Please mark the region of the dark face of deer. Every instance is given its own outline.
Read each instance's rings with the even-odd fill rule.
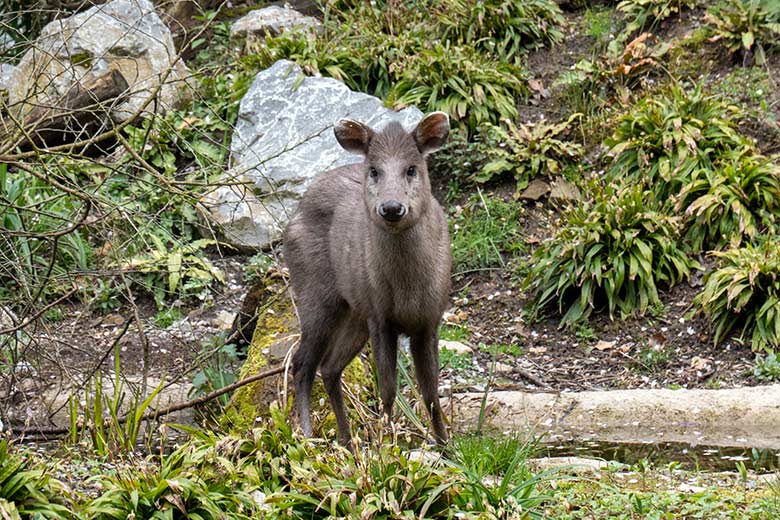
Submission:
[[[427,210],[431,195],[425,156],[443,145],[449,133],[449,120],[445,113],[435,112],[425,117],[411,133],[406,132],[399,123],[389,123],[381,132],[376,133],[367,126],[351,120],[341,120],[336,124],[335,133],[338,141],[346,150],[364,155],[365,181],[365,203],[369,216],[374,223],[391,232],[397,232],[411,227]]]

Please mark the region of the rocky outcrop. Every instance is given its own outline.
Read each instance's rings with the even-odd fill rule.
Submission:
[[[338,144],[333,134],[332,125],[341,118],[351,118],[379,128],[391,121],[398,121],[409,129],[422,118],[422,112],[412,107],[396,112],[383,106],[382,101],[370,95],[352,91],[343,83],[331,78],[304,77],[301,68],[289,61],[281,60],[268,69],[259,73],[241,103],[231,145],[232,167],[215,190],[206,195],[203,201],[209,212],[211,220],[218,225],[226,242],[243,249],[266,248],[279,238],[301,196],[315,175],[338,166],[361,161],[360,157],[345,152]]]
[[[64,19],[54,21],[46,25],[41,34],[22,58],[15,72],[16,81],[9,90],[9,101],[22,116],[43,105],[55,105],[78,84],[87,84],[116,70],[120,72],[130,86],[130,92],[121,102],[110,108],[110,115],[116,121],[125,121],[143,107],[152,93],[157,93],[155,100],[145,106],[147,112],[161,112],[175,105],[182,95],[181,90],[188,75],[187,67],[177,57],[170,31],[160,20],[150,0],[113,0]]]
[[[320,21],[313,17],[304,15],[288,6],[270,6],[252,11],[234,22],[231,27],[231,37],[244,37],[253,36],[257,37],[276,36],[286,31],[293,30],[305,32],[315,32],[321,25]]]

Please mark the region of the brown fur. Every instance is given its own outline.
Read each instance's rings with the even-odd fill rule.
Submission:
[[[393,122],[378,133],[359,123],[343,119],[335,128],[337,138],[346,150],[363,154],[366,161],[321,173],[307,190],[284,236],[284,255],[289,268],[301,325],[301,342],[293,360],[297,410],[304,435],[311,436],[310,397],[314,375],[319,367],[336,419],[341,443],[348,446],[351,438],[341,390],[341,372],[371,338],[385,415],[391,416],[396,392],[398,334],[408,334],[418,382],[427,409],[431,414],[434,432],[440,442],[446,441],[447,435],[438,398],[438,326],[447,304],[450,287],[451,252],[445,213],[431,194],[425,156],[445,143],[449,127],[448,120],[441,112],[428,115],[411,134]],[[379,214],[389,201],[404,207],[405,214],[397,221],[388,221]]]

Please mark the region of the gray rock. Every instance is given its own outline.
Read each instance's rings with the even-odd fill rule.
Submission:
[[[472,348],[467,345],[463,343],[458,341],[444,340],[439,340],[439,346],[441,349],[445,349],[461,355],[469,355],[473,353]]]
[[[360,162],[362,157],[347,153],[338,144],[332,132],[333,123],[342,118],[352,118],[379,129],[391,120],[398,121],[410,130],[424,115],[414,106],[397,112],[383,106],[382,101],[370,95],[352,91],[343,83],[331,78],[304,77],[301,68],[289,61],[281,60],[268,69],[259,73],[241,102],[238,117],[231,144],[232,167],[218,188],[206,195],[202,201],[208,209],[212,222],[217,224],[227,242],[241,249],[266,248],[279,238],[303,193],[316,174],[342,165]]]
[[[0,63],[0,92],[8,92],[17,81],[16,77],[16,73],[17,69],[13,64],[7,63]]]
[[[286,31],[295,30],[306,32],[315,32],[321,25],[320,21],[313,17],[306,16],[286,5],[284,7],[270,6],[252,11],[235,21],[231,27],[231,37],[257,36],[262,37],[267,35],[276,36]]]
[[[10,329],[16,326],[18,319],[11,309],[0,305],[0,330],[5,329]]]
[[[111,109],[111,117],[117,121],[125,121],[143,105],[151,93],[165,80],[156,100],[145,107],[147,111],[163,111],[175,105],[181,97],[185,80],[190,76],[182,60],[175,60],[177,54],[170,31],[160,19],[149,0],[113,0],[64,19],[53,21],[45,26],[40,36],[22,58],[18,66],[17,76],[20,80],[9,92],[9,102],[18,104],[15,108],[24,114],[38,104],[53,103],[77,82],[86,82],[105,75],[113,68],[118,68],[132,88],[126,101]]]

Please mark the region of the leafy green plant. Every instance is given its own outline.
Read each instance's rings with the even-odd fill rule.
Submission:
[[[245,519],[253,518],[258,512],[258,505],[239,483],[237,471],[228,460],[211,462],[208,457],[215,456],[206,449],[199,449],[190,445],[178,450],[164,459],[160,467],[151,465],[120,473],[104,482],[105,492],[86,506],[86,518],[93,520],[125,520],[129,518],[163,519],[182,518],[196,518],[204,520],[218,520],[226,518]],[[223,475],[213,474],[216,469],[222,469]]]
[[[461,40],[469,36],[466,29],[478,27],[467,24],[460,10],[447,17],[452,9],[465,9],[468,13],[493,6],[455,0],[443,0],[439,2],[383,3],[351,3],[341,10],[332,6],[325,17],[323,30],[316,35],[285,34],[265,39],[252,48],[254,61],[265,67],[283,57],[297,62],[307,74],[322,74],[341,80],[353,89],[371,93],[385,98],[387,104],[395,106],[415,105],[426,111],[443,110],[455,120],[463,122],[471,133],[480,123],[516,117],[516,101],[528,94],[525,80],[527,73],[522,67],[476,45]],[[506,34],[509,39],[521,38],[524,46],[532,41],[523,36],[526,23],[523,18],[509,19],[485,19],[480,31],[498,30],[507,22],[514,35]],[[433,25],[423,14],[432,10],[439,13]],[[506,1],[500,4],[510,10],[526,9]],[[556,6],[548,0],[534,0],[540,4]],[[552,25],[542,32],[553,33]],[[527,30],[533,32],[539,28],[527,26]],[[441,25],[446,19],[448,24],[446,30]]]
[[[0,515],[4,518],[14,519],[23,518],[54,520],[75,518],[68,508],[60,502],[63,496],[63,486],[58,482],[52,479],[40,469],[30,469],[27,461],[22,457],[11,452],[7,439],[1,439],[0,444]]]
[[[456,371],[460,371],[472,368],[474,368],[472,356],[455,352],[445,348],[441,348],[439,351],[439,364],[442,369],[448,368]]]
[[[660,68],[663,61],[670,49],[670,44],[660,41],[650,33],[643,33],[627,43],[624,37],[611,39],[603,53],[596,57],[583,59],[574,64],[569,70],[563,72],[553,83],[553,87],[562,89],[564,99],[577,112],[582,112],[589,116],[594,114],[611,98],[615,97],[625,105],[629,99],[633,90]],[[586,116],[585,122],[591,118]]]
[[[585,25],[585,31],[588,36],[597,40],[605,39],[609,35],[612,30],[614,14],[613,10],[609,8],[601,6],[594,6],[586,9],[583,20]]]
[[[723,40],[730,53],[742,52],[754,54],[757,63],[763,64],[765,60],[765,45],[770,48],[777,46],[778,36],[780,36],[780,4],[774,0],[722,0],[706,11],[705,20],[714,27],[712,41]]]
[[[590,187],[593,199],[567,211],[562,216],[563,226],[536,250],[529,261],[531,265],[524,284],[533,296],[532,315],[537,316],[552,304],[556,304],[562,316],[562,325],[572,325],[590,315],[593,310],[605,304],[612,318],[617,310],[622,317],[646,311],[649,307],[659,304],[659,286],[671,286],[686,278],[698,264],[686,256],[679,243],[680,219],[655,211],[649,194],[640,186],[602,186],[596,181]]]
[[[53,165],[48,173],[37,176],[25,170],[9,171],[8,164],[0,164],[0,299],[24,297],[28,298],[58,295],[67,289],[67,275],[74,270],[88,268],[94,253],[81,226],[91,203],[65,194],[43,180],[48,175],[55,177],[65,174],[65,168]]]
[[[639,352],[636,358],[635,368],[643,372],[654,372],[668,363],[672,354],[667,348],[655,346],[657,347],[646,345]]]
[[[714,329],[713,341],[719,345],[731,332],[738,332],[740,339],[749,336],[753,350],[768,350],[780,347],[780,238],[773,234],[768,236],[761,236],[739,248],[733,248],[723,252],[712,252],[719,262],[718,267],[706,275],[703,290],[694,298],[694,303],[709,319]]]
[[[159,309],[153,318],[154,324],[161,328],[168,328],[174,323],[182,318],[181,310],[175,307]]]
[[[438,42],[427,48],[422,49],[398,66],[393,86],[387,95],[387,102],[394,106],[415,105],[426,111],[439,110],[446,112],[454,119],[462,122],[472,133],[481,123],[494,122],[504,119],[513,119],[517,116],[516,101],[527,96],[528,90],[524,80],[527,75],[525,70],[511,63],[493,59],[479,53],[471,47],[454,45],[447,42]]]
[[[193,376],[192,383],[192,388],[189,393],[189,397],[193,398],[201,396],[229,385],[236,381],[236,362],[238,357],[235,346],[231,344],[225,344],[218,347],[209,357],[206,365]],[[229,402],[230,394],[224,394],[218,398],[218,402],[223,406]]]
[[[451,220],[452,251],[455,271],[482,269],[504,264],[504,254],[511,256],[518,254],[524,250],[519,224],[523,212],[521,204],[506,202],[495,196],[485,197],[481,191],[476,195],[471,197],[466,205],[458,210]]]
[[[489,53],[495,53],[500,59],[516,59],[526,48],[536,48],[546,45],[556,45],[562,41],[563,35],[561,28],[564,24],[565,20],[558,4],[550,0],[530,0],[523,2],[515,2],[511,0],[485,0],[481,2],[475,2],[468,0],[440,0],[442,15],[437,19],[443,28],[443,37],[464,44],[475,45]]]
[[[523,350],[521,346],[517,344],[495,344],[487,345],[481,342],[479,345],[480,350],[491,354],[494,356],[500,356],[510,358],[517,358],[521,356],[523,352]]]
[[[763,356],[757,354],[755,361],[754,374],[757,379],[765,381],[776,381],[780,380],[780,360],[774,350],[770,350]]]
[[[692,9],[698,6],[699,0],[622,0],[617,6],[617,10],[626,14],[630,20],[625,30],[630,33],[636,30],[641,30],[653,26],[659,22],[671,16],[679,13],[684,9]]]
[[[686,236],[695,252],[707,247],[714,248],[726,245],[738,246],[745,240],[749,240],[774,223],[775,214],[780,206],[780,168],[772,161],[760,156],[750,154],[745,150],[734,150],[719,160],[713,169],[705,169],[697,172],[692,180],[682,188],[677,205],[678,210],[685,209],[687,230]]]
[[[70,439],[73,444],[88,438],[95,453],[105,456],[134,452],[140,440],[144,421],[143,417],[164,387],[164,380],[147,396],[143,396],[138,389],[132,389],[126,394],[127,387],[122,378],[122,374],[119,342],[114,344],[114,375],[111,392],[105,393],[104,379],[99,370],[92,376],[85,390],[85,401],[83,407],[75,394],[70,397],[68,407],[70,418]]]
[[[608,154],[612,159],[608,171],[609,179],[641,184],[652,190],[658,201],[670,201],[703,170],[712,170],[715,161],[727,152],[751,147],[751,143],[737,132],[733,120],[735,108],[703,93],[701,84],[691,91],[686,91],[676,85],[667,93],[649,96],[638,102],[629,113],[621,117],[612,136],[604,142],[610,149]]]
[[[152,294],[161,309],[167,295],[176,294],[184,296],[200,293],[205,290],[215,281],[224,283],[224,275],[203,253],[204,248],[217,244],[215,240],[201,239],[184,244],[171,246],[155,235],[150,236],[155,245],[155,249],[144,255],[129,259],[122,265],[123,269],[130,271],[141,286]]]
[[[267,253],[260,252],[247,259],[244,265],[244,280],[250,285],[261,281],[266,275],[269,270],[274,266],[276,261],[273,256]]]
[[[579,143],[562,140],[559,136],[569,131],[571,123],[582,115],[578,113],[569,117],[566,121],[555,124],[540,122],[516,126],[512,121],[506,120],[504,127],[491,126],[485,127],[489,136],[488,141],[497,144],[488,152],[489,160],[473,178],[478,182],[488,182],[496,176],[510,172],[516,180],[516,195],[528,186],[529,181],[537,176],[547,174],[552,175],[560,173],[567,166],[572,164],[582,157],[584,149]]]

